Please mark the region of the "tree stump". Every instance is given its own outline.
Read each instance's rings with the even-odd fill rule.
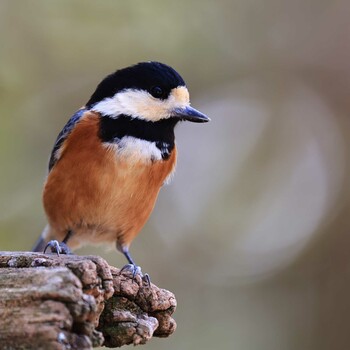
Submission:
[[[0,252],[0,349],[36,349],[54,350],[70,349],[89,350],[96,346],[117,347],[128,344],[143,344],[153,336],[166,337],[172,334],[177,327],[172,315],[176,307],[176,297],[170,292],[143,281],[140,275],[132,276],[132,272],[109,266],[101,257],[92,256],[61,255],[26,252]]]

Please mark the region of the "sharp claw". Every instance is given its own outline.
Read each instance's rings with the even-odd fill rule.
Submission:
[[[127,264],[125,265],[121,268],[120,273],[121,273],[126,270],[134,271],[134,265],[130,264]]]
[[[45,247],[44,252],[45,253],[48,248],[51,248],[51,252],[53,253],[57,253],[58,257],[60,255],[61,251],[60,245],[58,241],[56,240],[51,240],[53,241],[49,241]]]
[[[143,276],[142,273],[140,266],[138,266],[134,265],[133,275],[133,279],[134,281],[137,274],[138,274],[142,277]]]
[[[69,248],[65,243],[61,242],[61,243],[56,240],[53,240],[48,242],[44,250],[44,253],[46,253],[46,251],[49,247],[50,248],[52,253],[56,253],[58,257],[61,254],[71,254],[71,252]]]
[[[151,284],[151,281],[148,273],[146,273],[142,276],[142,280],[146,282],[148,286],[149,288]]]
[[[132,272],[132,279],[134,280],[136,279],[136,275],[140,275],[140,276],[143,282],[144,280],[150,287],[150,278],[148,274],[147,273],[143,275],[140,266],[135,265],[131,264],[126,264],[128,265],[125,265],[121,268],[120,273],[121,273],[126,270]]]

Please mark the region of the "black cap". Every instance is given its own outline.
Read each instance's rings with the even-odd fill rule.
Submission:
[[[185,83],[182,77],[171,67],[162,63],[149,61],[151,62],[142,62],[137,64],[117,71],[109,75],[101,81],[87,103],[87,108],[91,108],[95,104],[106,98],[114,96],[116,93],[125,89],[134,89],[147,91],[157,98],[164,99],[168,97],[172,89],[181,86],[185,86]]]

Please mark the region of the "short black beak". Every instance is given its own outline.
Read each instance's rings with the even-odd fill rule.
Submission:
[[[209,118],[204,114],[193,108],[189,106],[182,108],[176,108],[172,111],[171,116],[172,117],[178,118],[182,120],[200,123],[210,121],[210,118]]]

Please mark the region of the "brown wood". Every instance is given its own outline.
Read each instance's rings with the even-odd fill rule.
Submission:
[[[109,266],[102,258],[94,256],[61,255],[26,252],[0,252],[0,349],[8,350],[13,349],[53,350],[71,349],[88,350],[98,346],[117,347],[127,344],[143,344],[153,336],[166,337],[172,334],[177,327],[172,315],[176,307],[175,295],[152,284],[150,286],[137,274],[133,280],[131,271],[125,270],[121,273],[120,269]]]

